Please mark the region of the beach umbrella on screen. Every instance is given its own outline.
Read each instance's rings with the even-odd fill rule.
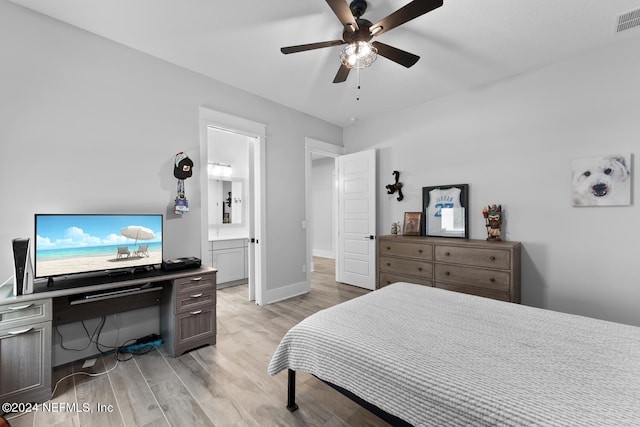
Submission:
[[[155,238],[155,233],[150,229],[145,227],[132,225],[121,229],[121,234],[126,237],[135,240],[134,246],[138,240],[149,240]]]

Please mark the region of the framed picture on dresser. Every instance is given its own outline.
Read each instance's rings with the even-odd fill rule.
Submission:
[[[469,234],[468,225],[468,206],[469,188],[468,184],[456,184],[454,185],[447,185],[423,187],[423,213],[424,223],[422,234],[427,236],[448,237],[461,238],[468,239]]]
[[[422,221],[422,212],[405,212],[404,217],[403,231],[403,235],[413,235],[417,236],[421,235]]]

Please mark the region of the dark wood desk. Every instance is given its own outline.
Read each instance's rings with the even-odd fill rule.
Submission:
[[[208,267],[171,272],[158,271],[119,277],[91,277],[71,280],[54,284],[54,288],[47,288],[45,283],[36,285],[34,294],[13,297],[11,285],[0,288],[0,371],[0,402],[42,402],[51,398],[52,386],[52,326],[79,321],[160,304],[160,331],[164,350],[171,358],[203,345],[216,345],[216,270]]]

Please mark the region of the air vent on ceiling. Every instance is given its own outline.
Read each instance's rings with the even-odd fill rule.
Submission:
[[[637,9],[618,16],[616,32],[621,32],[630,29],[634,27],[640,26],[640,9]]]

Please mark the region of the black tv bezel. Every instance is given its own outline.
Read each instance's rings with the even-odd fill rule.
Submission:
[[[47,280],[48,286],[51,286],[54,278],[61,278],[65,277],[72,278],[79,278],[85,276],[107,276],[136,269],[144,269],[148,267],[155,269],[160,264],[153,262],[126,268],[121,266],[112,268],[63,273],[54,275],[42,276],[38,276],[37,267],[37,217],[68,216],[124,216],[133,217],[138,216],[143,217],[156,216],[160,217],[162,239],[161,242],[161,259],[164,259],[164,215],[161,213],[35,213],[33,227],[34,231],[33,236],[33,274],[34,280]]]

